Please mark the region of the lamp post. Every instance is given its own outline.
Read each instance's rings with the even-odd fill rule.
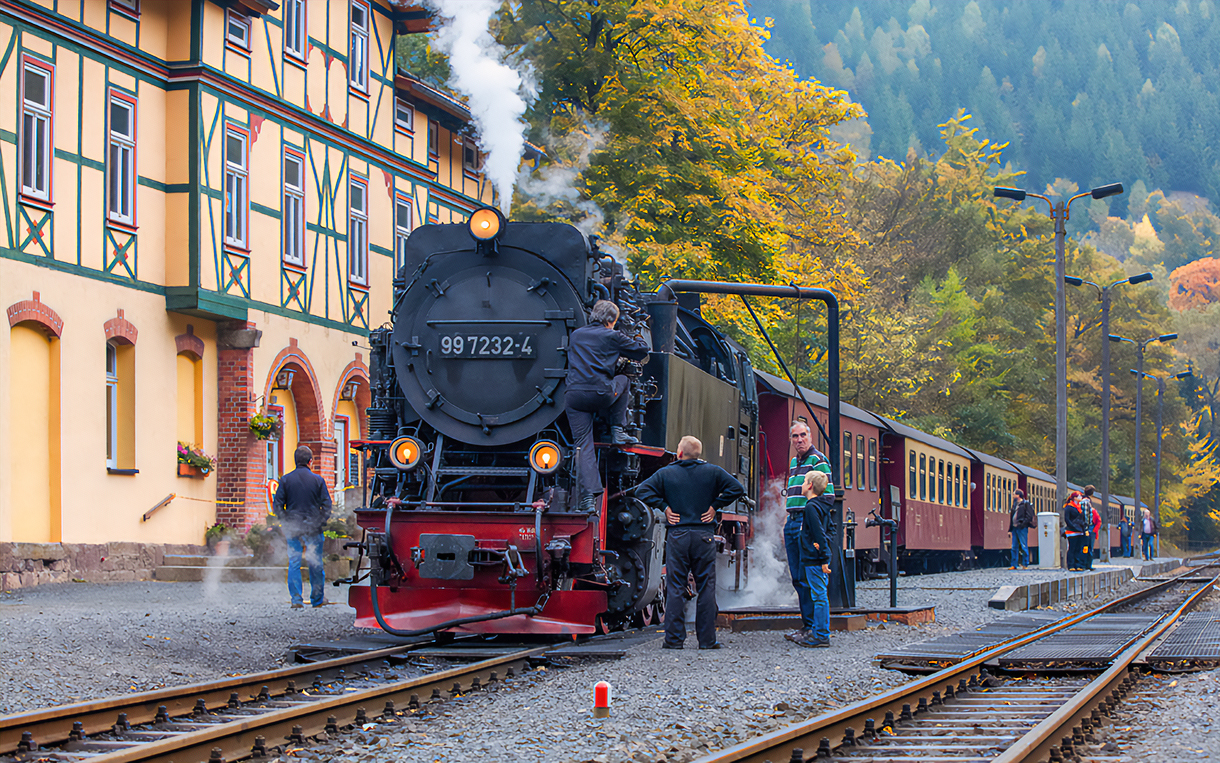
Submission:
[[[1146,372],[1141,375],[1145,378],[1155,378],[1158,384],[1157,399],[1157,444],[1154,489],[1154,502],[1157,524],[1160,525],[1160,502],[1161,466],[1163,428],[1163,399],[1166,386],[1166,377]],[[1169,379],[1180,380],[1193,376],[1193,372],[1189,370],[1168,376]],[[1142,379],[1136,369],[1130,369],[1131,373],[1137,376],[1137,382],[1142,388]]]
[[[1122,193],[1124,189],[1120,182],[1092,189],[1055,204],[1046,196],[1014,188],[998,187],[994,189],[994,197],[1023,201],[1031,196],[1047,202],[1050,207],[1050,215],[1055,225],[1056,270],[1055,277],[1056,290],[1055,301],[1056,333],[1056,462],[1057,505],[1061,507],[1067,495],[1067,395],[1066,372],[1066,315],[1064,282],[1065,274],[1065,249],[1066,227],[1072,202],[1085,196],[1099,199]]]
[[[1135,425],[1135,472],[1134,499],[1136,512],[1142,511],[1141,497],[1140,439],[1142,412],[1142,378],[1145,374],[1143,368],[1145,347],[1154,342],[1168,342],[1177,338],[1177,333],[1171,333],[1149,338],[1142,341],[1138,341],[1115,335],[1108,335],[1108,339],[1113,342],[1124,342],[1134,344],[1137,349],[1137,379]],[[1159,512],[1156,518],[1159,527]]]
[[[1111,289],[1123,284],[1138,284],[1152,280],[1152,273],[1145,272],[1113,283],[1108,286],[1102,287],[1093,282],[1072,276],[1064,276],[1065,283],[1075,286],[1090,285],[1096,289],[1101,303],[1102,356],[1102,386],[1101,466],[1102,518],[1108,532],[1109,523],[1110,494],[1109,433],[1111,393],[1110,388],[1110,343],[1104,338],[1109,336],[1109,311],[1111,303]],[[1101,561],[1106,562],[1110,561],[1110,547],[1108,542],[1101,547]]]

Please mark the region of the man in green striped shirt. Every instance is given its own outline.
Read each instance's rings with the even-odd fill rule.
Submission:
[[[813,626],[813,606],[811,590],[807,581],[802,559],[803,514],[807,501],[802,491],[806,473],[816,470],[825,473],[828,479],[823,495],[833,500],[834,496],[833,485],[830,481],[831,471],[828,459],[814,447],[810,427],[806,422],[797,419],[790,427],[791,442],[796,455],[791,461],[788,476],[786,495],[786,507],[788,515],[784,530],[784,540],[793,587],[797,591],[802,623],[802,628],[786,635],[787,640],[795,642],[807,637]]]

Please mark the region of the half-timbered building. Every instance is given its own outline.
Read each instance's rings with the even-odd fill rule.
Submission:
[[[478,204],[492,202],[462,102],[396,68],[395,36],[424,30],[429,22],[422,6],[398,0],[0,0],[0,298],[10,325],[0,333],[0,542],[81,543],[199,543],[212,522],[247,528],[267,512],[267,481],[290,469],[295,446],[309,444],[318,470],[341,496],[360,481],[347,444],[362,435],[368,395],[366,332],[387,319],[397,253],[413,226],[463,220]],[[179,467],[177,443],[190,443],[217,459],[211,472]],[[281,418],[282,435],[260,440],[248,423],[259,412]]]

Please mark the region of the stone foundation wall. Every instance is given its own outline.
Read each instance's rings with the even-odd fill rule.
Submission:
[[[146,544],[130,542],[117,542],[104,544],[32,543],[0,543],[0,590],[8,591],[50,583],[89,582],[122,582],[153,579],[153,572],[162,562],[166,554],[192,554],[207,553],[206,547],[186,544]]]

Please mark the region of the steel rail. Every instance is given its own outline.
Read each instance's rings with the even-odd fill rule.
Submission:
[[[1220,582],[1219,575],[1200,588],[1142,638],[1119,655],[1108,669],[1082,689],[1069,701],[1037,725],[993,761],[993,763],[1016,763],[1051,759],[1051,750],[1071,741],[1074,729],[1109,697],[1117,698],[1120,686],[1128,679],[1132,663],[1150,647],[1209,591]]]
[[[91,757],[89,763],[188,763],[215,759],[217,748],[222,759],[230,761],[251,757],[258,739],[263,737],[267,749],[289,742],[303,747],[306,739],[334,729],[354,724],[362,711],[380,706],[406,708],[413,697],[436,690],[454,695],[474,688],[476,677],[481,685],[496,672],[527,665],[529,661],[556,647],[550,644],[409,680],[318,699],[291,707],[214,725],[207,728],[151,742],[135,744],[130,748]],[[366,714],[370,720],[380,713],[374,710]]]
[[[1008,652],[1073,626],[1087,619],[1160,592],[1178,583],[1178,578],[1173,578],[1112,601],[1087,612],[1069,616],[1026,634],[1021,635],[969,655],[956,664],[903,685],[814,718],[755,738],[698,759],[695,763],[763,763],[789,760],[796,761],[795,750],[800,748],[805,756],[798,760],[813,759],[823,738],[834,740],[843,738],[850,727],[854,733],[861,730],[866,719],[881,719],[888,711],[898,715],[906,704],[913,706],[921,699],[934,704],[947,689],[956,689],[961,680],[977,679],[985,663]],[[1178,577],[1197,574],[1197,569]]]
[[[311,683],[317,675],[332,680],[343,670],[381,662],[434,643],[427,641],[341,657],[300,666],[259,673],[236,676],[215,681],[170,687],[145,693],[117,696],[0,717],[0,754],[17,751],[23,732],[29,732],[38,745],[58,744],[69,740],[74,722],[81,722],[84,734],[95,734],[110,731],[120,713],[125,713],[130,724],[152,723],[163,705],[171,717],[189,716],[201,699],[208,709],[225,708],[233,692],[246,699],[256,697],[266,686],[272,698],[286,694],[290,683],[304,679]]]

